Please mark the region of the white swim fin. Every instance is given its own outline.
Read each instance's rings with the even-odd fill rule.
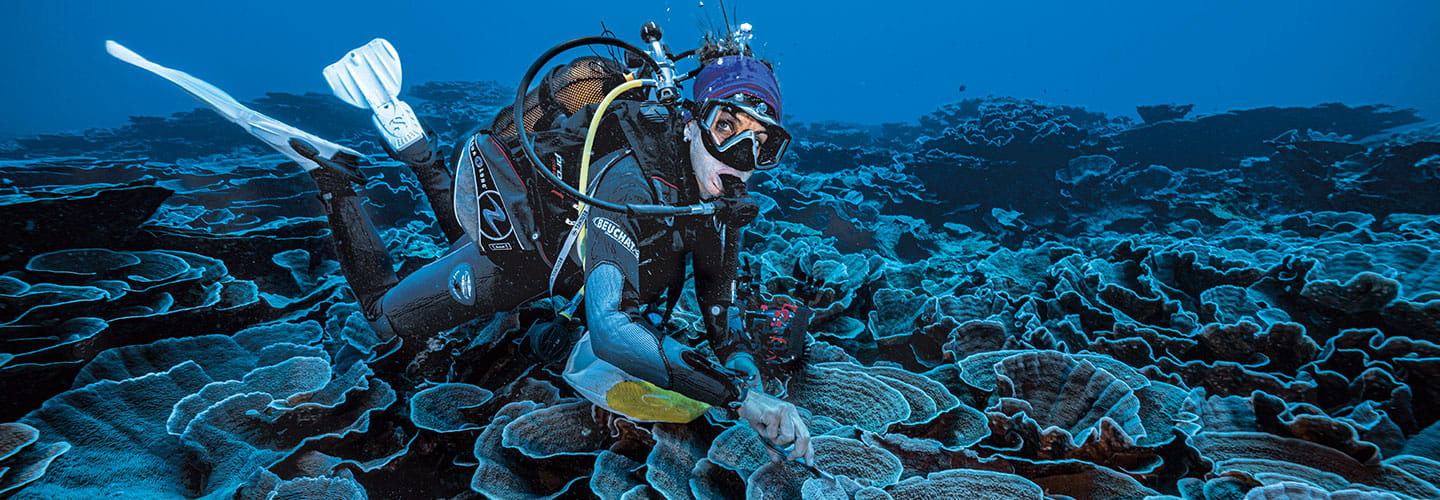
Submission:
[[[336,96],[353,106],[372,110],[374,123],[393,151],[400,152],[425,137],[424,130],[411,107],[397,97],[402,89],[402,69],[398,54],[390,43],[382,38],[376,38],[365,45],[351,51],[338,61],[326,67],[323,72],[326,79]]]
[[[352,149],[341,146],[279,121],[245,106],[220,89],[187,73],[162,66],[152,62],[114,41],[106,40],[107,53],[121,60],[156,74],[170,81],[229,120],[239,125],[249,133],[296,162],[307,171],[322,167],[317,162],[295,150],[290,143],[293,138],[310,145],[321,158],[336,160],[342,164],[351,164],[364,160],[364,155]],[[343,153],[354,158],[336,158],[337,153]]]

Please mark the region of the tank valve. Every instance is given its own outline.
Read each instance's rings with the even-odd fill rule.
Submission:
[[[641,38],[650,48],[649,52],[659,68],[656,75],[657,83],[657,98],[663,104],[669,105],[675,103],[680,96],[675,84],[675,66],[669,56],[668,49],[661,42],[662,32],[657,23],[651,21],[641,27]]]

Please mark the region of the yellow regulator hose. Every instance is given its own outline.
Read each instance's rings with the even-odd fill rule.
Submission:
[[[599,104],[592,117],[582,151],[581,164],[578,190],[588,195],[588,178],[594,140],[600,124],[609,105],[620,95],[630,90],[646,85],[655,85],[655,81],[651,79],[644,79],[636,80],[632,79],[618,86],[607,94]],[[582,211],[585,205],[583,201],[578,206]]]
[[[588,195],[589,168],[593,151],[594,140],[600,124],[609,105],[620,95],[630,90],[647,85],[655,85],[655,81],[651,79],[633,79],[632,75],[627,75],[627,81],[609,92],[600,102],[593,115],[587,133],[582,152],[578,188],[580,192]],[[582,225],[579,230],[577,241],[577,249],[582,270],[584,267],[585,256],[583,251],[586,234],[586,228]],[[584,213],[586,204],[580,200],[577,204],[577,224],[585,224],[578,216],[578,214]],[[578,293],[584,295],[583,283]]]

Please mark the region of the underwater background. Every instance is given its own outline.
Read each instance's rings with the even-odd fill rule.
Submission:
[[[0,84],[0,362],[0,498],[1078,498],[1440,498],[1440,155],[1440,3],[1236,2],[790,3],[720,2],[486,3],[247,2],[243,6],[160,0],[141,4],[7,2],[0,6],[6,75]],[[781,295],[807,279],[821,280],[806,366],[789,377],[785,398],[806,410],[824,479],[793,463],[770,463],[754,431],[718,410],[689,425],[636,423],[596,409],[516,344],[548,307],[541,303],[442,333],[410,371],[420,383],[376,375],[378,343],[338,270],[314,184],[300,169],[168,83],[105,55],[106,38],[210,82],[263,113],[369,155],[368,207],[402,274],[438,256],[446,246],[417,182],[403,165],[386,160],[368,114],[331,96],[319,70],[375,36],[390,39],[406,64],[405,98],[449,146],[514,100],[514,85],[532,60],[553,44],[608,29],[631,44],[653,19],[677,52],[727,23],[753,23],[759,55],[775,62],[796,143],[782,168],[757,174],[751,183],[763,209],[744,237],[746,268],[765,291]],[[699,332],[698,307],[691,296],[676,317]]]

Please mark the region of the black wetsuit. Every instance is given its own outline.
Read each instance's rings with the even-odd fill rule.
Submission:
[[[687,256],[693,263],[696,289],[710,341],[718,356],[727,361],[738,355],[749,355],[742,333],[727,328],[726,322],[733,286],[733,273],[722,273],[724,229],[715,215],[666,218],[637,217],[592,207],[587,218],[587,235],[584,243],[586,315],[596,355],[628,373],[655,384],[711,404],[729,403],[728,398],[738,397],[731,382],[697,370],[682,359],[683,344],[660,333],[640,315],[642,306],[659,303],[662,294],[678,280],[684,281]],[[596,194],[598,198],[629,204],[690,204],[698,201],[691,176],[673,180],[645,173],[629,151],[620,151],[602,159]]]
[[[741,390],[734,380],[718,373],[711,364],[698,366],[681,358],[687,347],[660,332],[641,314],[648,305],[658,304],[678,280],[685,280],[687,259],[693,263],[697,292],[710,342],[723,361],[750,355],[742,334],[727,327],[734,272],[721,272],[724,231],[714,215],[646,219],[593,207],[588,210],[584,241],[568,257],[568,276],[557,285],[556,293],[569,295],[581,281],[575,263],[584,260],[585,305],[584,312],[596,355],[634,376],[715,406],[734,402]],[[468,237],[459,237],[447,253],[401,280],[394,273],[386,250],[360,205],[358,194],[318,175],[342,268],[372,324],[380,334],[403,336],[411,354],[432,335],[484,314],[510,310],[548,293],[550,266],[537,256],[500,267],[486,257]],[[665,169],[644,169],[631,149],[620,149],[598,159],[592,167],[593,196],[620,203],[688,204],[700,201],[686,153],[668,155],[683,160]],[[442,204],[438,213],[447,236],[463,233],[453,219],[445,221],[443,215],[455,213],[449,205],[449,177],[439,160],[408,162],[417,172],[432,204]],[[685,148],[677,134],[673,139],[656,141],[672,148]]]

